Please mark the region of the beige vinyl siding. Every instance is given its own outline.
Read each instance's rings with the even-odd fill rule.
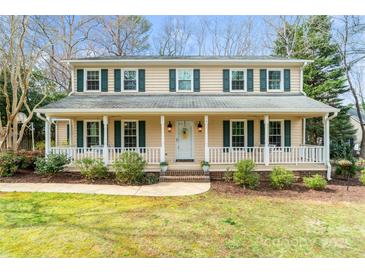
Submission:
[[[68,122],[64,121],[57,121],[56,124],[56,137],[57,135],[56,142],[56,146],[67,146],[67,126]]]
[[[177,67],[175,66],[165,66],[141,66],[131,68],[136,69],[142,68],[145,69],[145,87],[147,93],[160,93],[169,92],[169,68],[183,68],[184,66]],[[223,92],[223,69],[242,68],[235,66],[230,67],[216,66],[198,66],[196,67],[188,67],[192,69],[200,69],[200,81],[201,85],[200,90],[201,93],[218,92]],[[259,67],[243,67],[249,69],[254,69],[254,92],[260,92],[260,81],[259,77],[260,69],[279,68],[289,68],[291,71],[291,91],[300,91],[300,67],[289,66],[283,67],[275,67],[268,65],[262,65]],[[108,69],[108,92],[114,93],[114,69],[123,69],[123,67],[111,66],[106,67],[102,65],[96,66],[89,66],[86,68],[91,68],[93,67],[103,69]],[[77,85],[77,74],[76,70],[83,67],[74,67],[74,86],[76,91]],[[124,67],[128,69],[132,67]]]

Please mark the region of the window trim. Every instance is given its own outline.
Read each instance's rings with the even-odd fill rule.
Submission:
[[[281,146],[279,147],[285,147],[284,142],[285,142],[285,138],[284,119],[269,119],[269,131],[268,136],[269,134],[269,140],[270,140],[270,122],[280,122],[281,126],[280,132],[281,136]],[[274,147],[273,145],[270,144],[270,142],[269,143],[269,147],[270,146]],[[276,145],[275,148],[276,147],[277,147]]]
[[[87,92],[101,92],[101,68],[84,68],[84,91]],[[88,90],[87,87],[87,72],[89,71],[98,71],[99,75],[99,89],[97,90]]]
[[[247,68],[231,68],[230,70],[229,68],[230,74],[229,88],[230,92],[247,92]],[[233,81],[232,72],[234,71],[243,71],[244,73],[244,86],[242,90],[233,90],[232,87],[232,79]]]
[[[239,148],[243,148],[247,147],[247,119],[230,119],[230,148],[234,148],[232,149]],[[232,126],[232,122],[238,122],[236,121],[243,122],[244,124],[244,146],[242,147],[233,147],[232,144],[232,132],[233,128]]]
[[[84,147],[88,148],[87,139],[88,136],[87,131],[87,123],[90,122],[98,122],[99,124],[99,145],[97,146],[101,146],[101,137],[102,139],[101,132],[101,120],[93,119],[91,120],[84,120]],[[91,146],[90,147],[91,149]]]
[[[126,148],[125,145],[125,136],[124,132],[125,126],[125,122],[136,122],[136,144],[137,146],[135,148],[139,148],[139,120],[134,120],[128,119],[130,120],[121,120],[121,137],[122,135],[121,146],[122,148]],[[127,147],[129,148],[133,148],[134,147]]]
[[[266,80],[267,87],[267,91],[270,92],[284,92],[284,69],[282,68],[267,68],[267,82]],[[269,86],[269,72],[271,71],[280,71],[280,89],[270,89]]]
[[[139,90],[139,77],[138,68],[121,68],[121,91],[126,92],[138,92]],[[128,90],[124,89],[124,72],[126,71],[135,71],[136,73],[136,89],[134,90]]]
[[[192,68],[176,68],[176,92],[194,92],[194,69]],[[182,70],[189,70],[191,73],[191,89],[189,90],[180,90],[179,87],[179,71],[181,71]]]

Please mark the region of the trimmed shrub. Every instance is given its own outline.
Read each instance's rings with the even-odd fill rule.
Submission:
[[[146,174],[144,177],[144,184],[148,185],[155,184],[159,182],[159,177],[157,175],[153,174]]]
[[[259,176],[258,174],[254,172],[255,163],[251,160],[242,160],[238,162],[235,164],[237,170],[234,174],[233,179],[235,183],[243,187],[247,187],[248,188],[253,189],[257,187],[259,183]]]
[[[270,178],[271,186],[276,189],[282,189],[291,186],[295,179],[294,173],[293,172],[282,167],[275,167],[272,171],[270,175]]]
[[[325,178],[318,174],[315,174],[315,175],[308,177],[303,177],[303,181],[305,185],[309,188],[316,190],[322,190],[326,188],[327,184],[327,182]]]
[[[98,160],[90,158],[83,158],[83,159],[76,161],[76,165],[80,170],[81,175],[87,179],[89,180],[102,179],[108,177],[108,170],[103,161],[99,159]]]
[[[19,168],[26,169],[34,169],[35,165],[35,163],[38,157],[43,157],[43,152],[39,151],[31,151],[21,150],[16,153],[19,159]]]
[[[361,174],[359,180],[361,184],[365,186],[365,169],[363,169],[362,171],[361,169]]]
[[[5,153],[1,153],[0,156],[0,177],[9,177],[14,175],[18,169],[19,165],[19,158],[13,153],[7,152]]]
[[[69,159],[65,155],[61,154],[50,154],[46,157],[42,157],[38,158],[37,159],[35,163],[35,169],[36,173],[42,174],[45,175],[52,175],[57,173],[63,171],[65,166],[69,163]]]
[[[144,180],[144,170],[146,163],[138,153],[134,152],[127,152],[122,154],[120,158],[115,161],[113,165],[117,182],[124,184],[143,184]]]

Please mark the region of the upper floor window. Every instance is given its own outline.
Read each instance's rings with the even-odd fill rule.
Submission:
[[[268,90],[271,91],[282,91],[283,89],[283,83],[282,70],[268,70]]]
[[[87,70],[86,73],[86,85],[87,91],[99,91],[100,89],[100,70]]]
[[[231,121],[231,146],[234,147],[244,147],[244,131],[245,133],[244,126],[244,121]]]
[[[245,89],[245,70],[238,70],[234,69],[236,70],[231,70],[231,91],[244,91]]]
[[[189,69],[178,69],[177,77],[178,87],[178,91],[192,91],[192,87],[193,87],[192,83],[193,75],[193,70]]]
[[[137,70],[124,70],[123,77],[123,89],[126,91],[137,91]]]

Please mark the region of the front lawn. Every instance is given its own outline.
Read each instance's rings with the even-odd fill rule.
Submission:
[[[206,194],[186,197],[164,198],[93,195],[26,193],[0,193],[0,257],[7,257],[365,257],[365,203],[357,202],[298,200],[250,195],[239,196],[232,194],[224,194],[212,190]]]

